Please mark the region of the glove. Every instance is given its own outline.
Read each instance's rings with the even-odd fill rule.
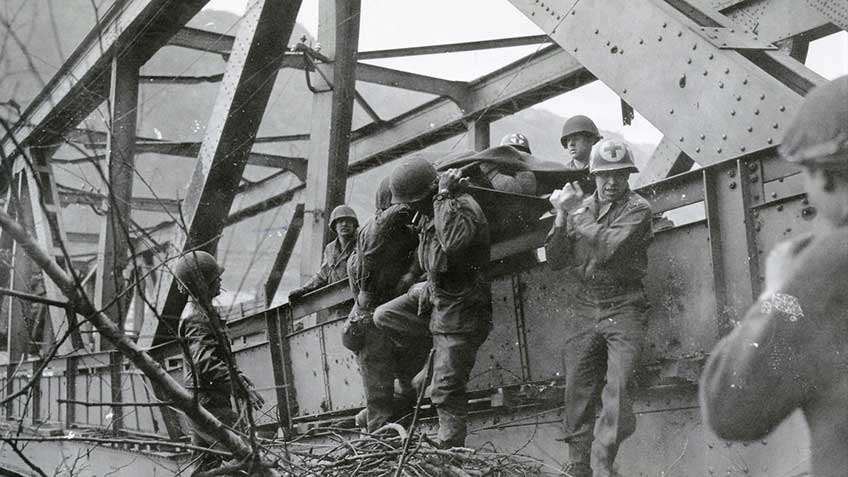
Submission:
[[[355,305],[345,323],[342,335],[342,345],[357,354],[364,347],[367,329],[372,321],[372,313],[367,311],[362,311]]]

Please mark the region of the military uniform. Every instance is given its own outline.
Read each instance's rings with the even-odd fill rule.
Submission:
[[[627,191],[624,197],[614,202],[600,202],[597,192],[584,200],[580,209],[568,215],[564,226],[556,226],[550,231],[545,245],[547,261],[553,269],[568,268],[581,285],[575,296],[574,306],[576,325],[574,333],[567,337],[564,344],[565,392],[565,428],[572,461],[588,465],[590,460],[596,475],[609,475],[620,443],[635,431],[635,418],[632,411],[632,391],[634,371],[639,361],[646,324],[646,301],[641,281],[647,270],[647,248],[652,239],[651,210],[648,202],[632,191]],[[595,423],[595,403],[600,393],[601,406],[599,418]],[[594,444],[591,436],[594,425]]]
[[[180,323],[178,329],[179,336],[187,344],[192,363],[184,363],[184,382],[187,389],[195,393],[200,404],[225,425],[233,427],[237,424],[238,416],[232,406],[233,387],[226,361],[227,350],[220,346],[207,317],[200,307],[193,302],[189,302],[187,313]],[[216,469],[222,464],[221,457],[213,454],[202,453],[194,472]],[[216,447],[215,443],[208,440],[206,436],[197,430],[192,430],[192,444],[203,447]],[[248,378],[238,370],[238,375],[248,386],[252,386]]]
[[[298,294],[305,294],[323,287],[340,280],[347,278],[347,261],[356,246],[353,240],[344,247],[338,237],[325,246],[322,262],[319,270],[311,280],[297,290]]]
[[[407,396],[405,402],[395,403],[393,379],[397,376],[404,385],[418,372],[429,348],[429,340],[424,340],[420,345],[407,348],[396,347],[383,331],[373,325],[372,316],[375,308],[404,292],[399,283],[412,266],[417,240],[416,233],[411,227],[413,211],[407,206],[398,204],[381,211],[359,230],[356,248],[348,262],[348,274],[355,301],[354,307],[351,313],[349,326],[358,328],[356,333],[362,336],[355,346],[367,402],[368,430],[374,431],[393,418],[398,417],[410,408],[410,401],[414,403],[414,392]]]
[[[435,196],[433,218],[423,218],[419,224],[418,260],[427,275],[427,282],[413,287],[405,294],[377,308],[374,317],[375,324],[403,342],[412,344],[429,330],[433,338],[434,358],[430,400],[437,408],[439,419],[439,440],[446,446],[464,445],[466,433],[467,399],[465,395],[466,386],[476,358],[477,349],[485,340],[491,328],[491,298],[486,272],[490,257],[490,241],[488,223],[480,207],[470,195],[440,193]]]
[[[749,310],[742,322],[713,349],[702,376],[701,387],[702,410],[709,425],[721,438],[746,441],[760,439],[768,434],[796,409],[801,409],[810,428],[811,476],[844,476],[848,470],[848,411],[845,401],[848,389],[848,282],[843,278],[848,276],[848,228],[843,227],[827,235],[815,238],[797,254],[783,273],[787,278],[775,293],[764,295]]]

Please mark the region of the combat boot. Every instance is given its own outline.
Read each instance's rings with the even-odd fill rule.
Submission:
[[[566,476],[571,477],[592,477],[592,470],[589,464],[582,462],[572,462],[564,466],[562,471]]]

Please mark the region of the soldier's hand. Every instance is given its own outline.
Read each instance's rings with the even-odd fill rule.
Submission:
[[[796,238],[782,242],[775,246],[769,254],[766,260],[765,281],[763,294],[772,294],[778,291],[783,284],[785,279],[789,276],[796,257],[810,242],[812,238],[812,234],[806,234]]]
[[[462,185],[462,172],[458,169],[454,169],[452,168],[442,173],[439,178],[439,192],[454,192],[460,189]]]
[[[562,189],[556,190],[550,196],[549,200],[557,212],[563,213],[572,212],[582,204],[584,196],[582,189],[576,181],[565,185]]]
[[[305,293],[305,290],[301,288],[298,288],[291,291],[290,292],[288,296],[289,302],[295,301],[302,297]]]

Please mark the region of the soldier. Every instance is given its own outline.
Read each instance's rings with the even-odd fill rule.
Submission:
[[[585,171],[586,174],[585,179],[579,179],[578,182],[583,190],[588,193],[594,190],[594,182],[589,176],[589,165],[590,155],[593,145],[602,139],[598,129],[594,122],[586,116],[581,115],[577,115],[568,119],[563,125],[561,137],[561,143],[564,149],[568,152],[571,159],[566,161],[566,165],[569,169],[581,171]]]
[[[327,244],[324,250],[322,263],[320,269],[310,281],[301,287],[293,290],[289,294],[289,301],[293,301],[308,293],[340,280],[347,278],[347,261],[355,246],[358,221],[356,214],[348,205],[339,205],[332,211],[330,219],[330,229],[336,233],[336,239]]]
[[[180,290],[188,294],[188,306],[178,328],[179,337],[185,342],[189,350],[192,362],[184,364],[184,376],[186,388],[195,393],[200,404],[224,424],[232,428],[240,418],[232,408],[231,399],[253,386],[249,379],[237,369],[233,376],[227,363],[231,354],[228,338],[221,343],[214,332],[212,320],[220,320],[211,300],[220,293],[221,275],[224,270],[208,252],[194,251],[185,254],[177,261],[173,273],[178,282]],[[209,453],[201,453],[197,461],[195,472],[214,470],[222,466],[221,456]],[[192,444],[203,447],[215,447],[215,443],[196,428],[192,433]],[[262,408],[265,400],[254,390],[250,389],[244,399],[257,410]],[[243,383],[234,383],[232,378],[239,379]]]
[[[496,165],[481,161],[480,166],[481,171],[494,189],[506,192],[529,195],[535,195],[537,192],[537,181],[534,173],[530,171],[517,171],[509,173]],[[505,136],[500,142],[500,146],[509,146],[525,154],[531,154],[530,143],[526,136],[520,133],[513,133]]]
[[[356,353],[364,386],[367,406],[357,417],[357,423],[373,432],[389,421],[399,419],[408,413],[415,401],[415,393],[410,384],[411,378],[421,369],[421,364],[430,348],[429,340],[423,340],[420,345],[408,348],[397,348],[384,332],[373,325],[373,313],[376,307],[406,292],[418,274],[414,271],[415,251],[418,241],[412,225],[413,211],[407,204],[393,204],[388,176],[379,186],[376,199],[377,212],[375,216],[360,228],[355,250],[348,261],[348,274],[355,301],[343,339],[344,345]],[[394,395],[394,376],[398,376],[401,387],[401,400],[396,403]]]
[[[491,328],[491,296],[486,271],[490,258],[490,243],[488,222],[477,202],[469,195],[460,190],[461,172],[451,168],[439,177],[431,164],[419,158],[400,165],[392,172],[390,184],[394,202],[407,204],[419,214],[419,243],[416,256],[427,276],[426,282],[414,286],[405,294],[377,308],[374,315],[375,325],[405,343],[411,344],[427,335],[427,328],[432,334],[434,354],[431,387],[431,400],[437,410],[439,421],[437,445],[444,447],[464,446],[466,435],[467,400],[465,391],[479,346],[485,341]]]
[[[705,420],[720,438],[747,441],[762,439],[798,408],[802,410],[810,432],[811,476],[844,476],[848,470],[848,410],[845,401],[848,384],[848,285],[848,175],[848,76],[843,76],[810,92],[787,130],[779,153],[788,161],[800,165],[803,171],[807,196],[818,212],[819,220],[812,232],[779,244],[770,254],[766,262],[765,290],[743,319],[712,351],[701,379],[701,406]]]
[[[647,201],[628,189],[629,174],[636,171],[629,145],[615,140],[603,140],[592,148],[589,168],[597,190],[586,198],[579,184],[572,183],[552,193],[550,200],[556,211],[555,223],[548,236],[545,247],[547,259],[552,269],[568,267],[580,284],[574,298],[575,325],[564,343],[565,391],[565,428],[571,463],[567,467],[570,476],[593,476],[609,476],[620,443],[635,431],[635,417],[632,411],[632,390],[634,371],[639,360],[646,327],[646,300],[642,283],[647,267],[647,248],[652,239],[651,210]],[[597,423],[595,404],[600,394],[601,406]]]

